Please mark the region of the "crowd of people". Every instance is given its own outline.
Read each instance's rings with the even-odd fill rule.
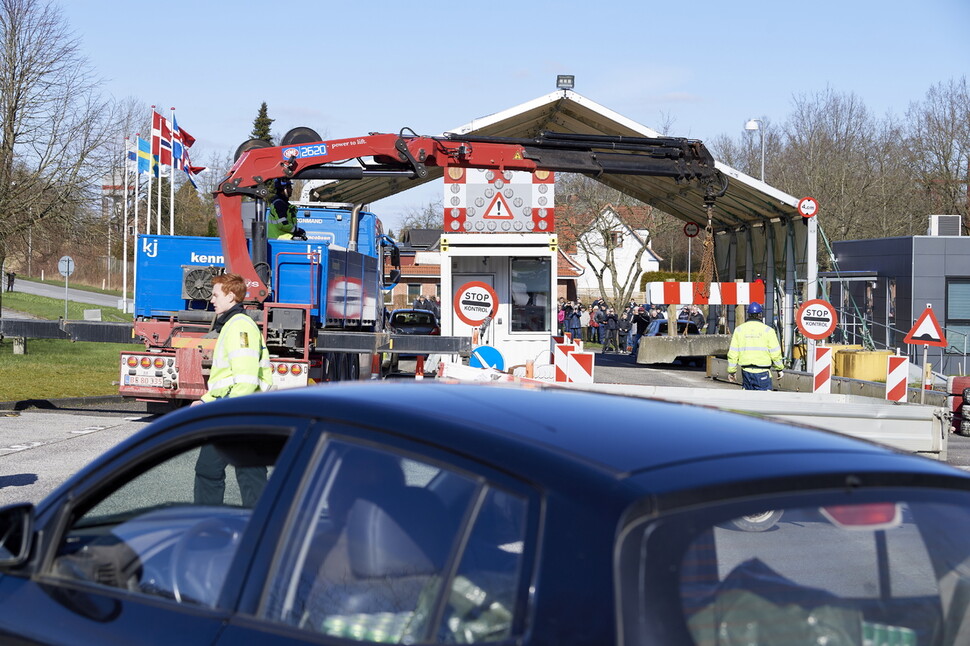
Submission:
[[[600,343],[603,353],[636,354],[641,337],[659,335],[661,323],[667,318],[665,305],[638,304],[631,299],[619,312],[604,299],[598,298],[587,305],[580,299],[573,301],[560,297],[558,307],[558,334],[568,333],[574,338],[589,343]],[[694,305],[685,305],[678,311],[678,320],[692,321],[699,333],[706,328],[706,319],[700,308]]]

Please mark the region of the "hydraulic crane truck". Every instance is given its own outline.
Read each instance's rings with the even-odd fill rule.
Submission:
[[[427,180],[430,167],[453,167],[535,172],[539,170],[574,172],[595,175],[606,173],[668,177],[680,182],[700,182],[709,208],[727,189],[727,179],[715,169],[714,159],[700,141],[669,137],[652,138],[587,135],[545,132],[531,139],[447,135],[435,137],[406,134],[372,134],[362,137],[323,141],[309,128],[298,128],[285,135],[281,147],[253,139],[238,147],[236,161],[215,192],[219,238],[218,253],[197,255],[223,261],[206,266],[182,266],[183,275],[170,285],[170,294],[180,290],[185,308],[141,311],[136,300],[135,336],[145,342],[145,352],[124,352],[121,359],[121,395],[163,405],[181,404],[201,397],[215,340],[208,332],[213,318],[206,299],[212,274],[224,269],[242,275],[248,285],[246,307],[261,326],[274,363],[274,377],[279,387],[358,378],[360,356],[389,352],[426,353],[469,355],[471,338],[392,335],[385,331],[381,290],[399,277],[399,269],[385,274],[385,257],[398,266],[399,258],[394,242],[374,229],[374,219],[362,218],[361,204],[346,209],[347,235],[316,243],[267,239],[264,203],[268,195],[267,184],[278,177],[299,180],[356,180],[373,177]],[[244,200],[258,204],[247,238]],[[145,238],[139,248],[154,241]]]

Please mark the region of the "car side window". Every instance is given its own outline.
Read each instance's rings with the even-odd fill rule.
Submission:
[[[214,607],[251,514],[268,481],[286,438],[272,435],[262,436],[226,436],[210,443],[188,447],[161,461],[137,468],[114,487],[78,507],[59,545],[48,574],[54,577],[157,596],[181,602]]]
[[[447,643],[477,643],[503,640],[512,637],[512,628],[521,572],[526,523],[526,503],[522,497],[496,489],[488,489],[485,495],[456,574],[451,584],[446,608],[439,631],[440,641]]]
[[[461,643],[502,639],[510,634],[519,584],[519,563],[523,541],[525,505],[520,498],[489,489],[481,481],[441,466],[382,450],[332,440],[324,454],[315,478],[294,508],[301,511],[287,534],[293,538],[283,552],[271,579],[262,615],[312,632],[364,641],[402,643],[438,641]],[[464,523],[477,512],[464,552],[459,555]]]

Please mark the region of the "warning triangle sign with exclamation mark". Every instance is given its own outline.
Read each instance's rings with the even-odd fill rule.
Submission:
[[[513,219],[512,211],[501,192],[497,192],[494,198],[483,215],[483,219]]]

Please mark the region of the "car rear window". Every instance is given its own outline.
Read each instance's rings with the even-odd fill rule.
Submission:
[[[965,493],[923,494],[914,498],[907,495],[855,496],[848,502],[843,494],[808,501],[764,501],[759,508],[695,511],[640,525],[625,537],[618,566],[626,643],[692,643],[701,646],[742,643],[748,646],[825,644],[862,646],[951,644],[968,643],[970,625],[970,499]],[[665,639],[658,639],[658,617],[666,617]],[[683,619],[671,628],[669,616]]]
[[[435,322],[433,315],[429,312],[408,312],[394,314],[392,321],[392,325],[398,326],[417,325],[433,325]]]

